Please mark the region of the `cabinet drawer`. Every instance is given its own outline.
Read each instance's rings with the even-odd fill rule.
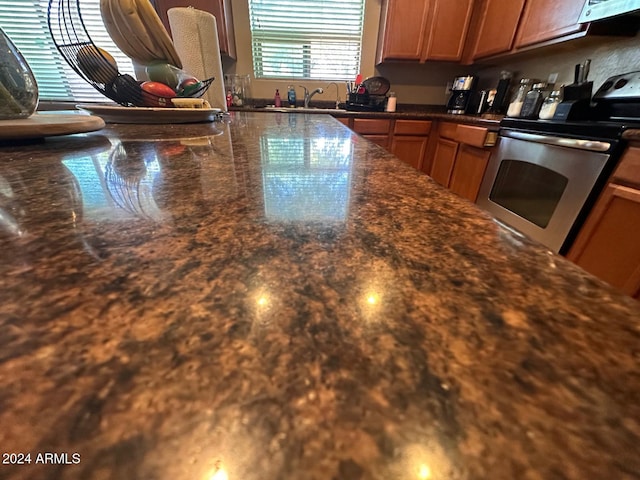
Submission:
[[[363,134],[388,134],[390,130],[391,120],[387,119],[361,119],[355,118],[353,124],[353,128],[355,132]]]
[[[444,122],[439,125],[438,132],[440,137],[442,137],[454,140],[456,139],[457,123]]]
[[[348,127],[350,126],[350,121],[349,117],[334,117],[334,118]]]
[[[496,144],[497,132],[489,132],[487,128],[469,125],[457,124],[455,135],[455,140],[461,143],[481,148],[487,146],[492,146]]]
[[[627,185],[640,186],[640,147],[630,147],[623,155],[621,160],[612,177],[612,181],[613,181]]]
[[[431,129],[432,123],[431,121],[423,120],[404,120],[400,119],[395,121],[394,132],[395,135],[428,135]]]

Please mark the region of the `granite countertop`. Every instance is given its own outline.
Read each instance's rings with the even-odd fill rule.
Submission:
[[[0,469],[2,479],[287,480],[466,480],[633,479],[640,473],[640,325],[640,306],[564,259],[496,224],[489,216],[327,116],[233,112],[228,122],[185,125],[110,125],[98,132],[48,139],[43,143],[0,147],[0,329],[0,444],[4,453],[31,454],[31,464],[15,465],[23,457],[6,455]]]

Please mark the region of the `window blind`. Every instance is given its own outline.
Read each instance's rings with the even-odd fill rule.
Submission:
[[[48,0],[0,0],[0,27],[16,46],[28,63],[38,83],[39,96],[41,100],[76,101],[90,102],[95,101],[105,102],[110,100],[99,92],[77,74],[57,51],[50,34],[47,23]],[[132,61],[116,47],[105,29],[100,12],[99,0],[79,0],[83,20],[90,36],[95,44],[109,52],[116,60],[119,72],[134,75]]]
[[[256,78],[293,78],[327,80],[352,80],[360,69],[361,46],[364,11],[364,0],[249,0],[250,20],[254,73]]]

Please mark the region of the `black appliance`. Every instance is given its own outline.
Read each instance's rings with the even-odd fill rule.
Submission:
[[[567,253],[586,217],[614,169],[626,145],[623,134],[629,128],[640,129],[640,71],[608,78],[597,91],[583,120],[535,120],[505,117],[501,122],[498,142],[487,168],[476,203],[494,215],[498,221],[538,241],[554,251],[563,254]]]
[[[473,110],[477,109],[478,99],[478,94],[476,91],[477,77],[471,76],[455,77],[451,90],[451,94],[447,103],[447,113],[454,114],[477,113]]]

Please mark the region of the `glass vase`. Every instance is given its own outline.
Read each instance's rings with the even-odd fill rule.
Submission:
[[[38,87],[34,76],[26,60],[0,27],[0,120],[27,118],[35,112],[38,104]]]

